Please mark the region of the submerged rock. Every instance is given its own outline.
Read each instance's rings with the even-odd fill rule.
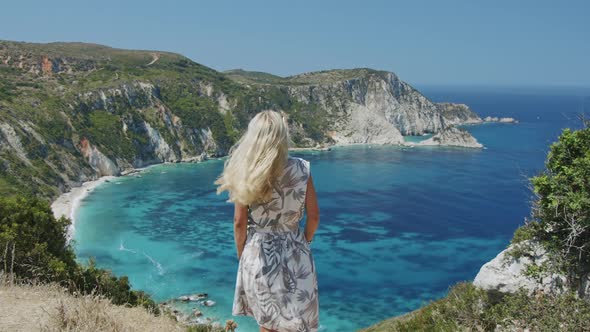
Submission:
[[[206,293],[202,293],[198,294],[188,295],[188,299],[191,301],[199,301],[207,298],[208,296],[208,294]]]
[[[201,303],[205,306],[212,306],[216,305],[216,302],[211,300],[208,300],[204,301]]]

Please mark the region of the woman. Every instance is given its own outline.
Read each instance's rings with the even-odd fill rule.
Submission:
[[[261,331],[292,332],[317,331],[319,320],[318,293],[316,272],[310,245],[319,223],[319,209],[308,160],[288,156],[289,141],[288,128],[281,114],[273,111],[264,111],[259,113],[250,121],[247,131],[231,149],[222,174],[215,183],[219,185],[217,192],[229,191],[229,202],[234,202],[234,235],[239,263],[232,314],[252,316],[256,319]],[[305,208],[307,220],[304,231],[298,226]]]

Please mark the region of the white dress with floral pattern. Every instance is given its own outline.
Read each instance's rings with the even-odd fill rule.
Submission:
[[[284,332],[316,332],[319,324],[319,307],[316,271],[312,254],[299,223],[303,216],[307,184],[310,173],[309,161],[301,158],[289,157],[285,169],[275,184],[271,201],[264,204],[254,204],[249,206],[249,217],[246,243],[239,262],[232,313],[236,315],[245,315],[254,317],[259,325],[268,329]]]

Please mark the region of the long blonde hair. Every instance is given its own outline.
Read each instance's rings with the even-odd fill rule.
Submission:
[[[281,173],[285,166],[288,158],[289,139],[288,128],[282,115],[278,112],[267,110],[259,113],[250,121],[247,130],[235,145],[231,147],[227,159],[224,164],[224,170],[215,183],[218,187],[217,194],[227,190],[229,194],[228,202],[234,202],[244,205],[270,201],[272,195],[273,183]]]

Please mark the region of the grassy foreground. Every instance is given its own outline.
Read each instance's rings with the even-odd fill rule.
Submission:
[[[12,284],[0,274],[0,331],[24,332],[39,331],[60,331],[83,332],[108,331],[151,331],[222,332],[224,328],[203,325],[191,326],[178,322],[170,315],[155,315],[145,308],[116,305],[103,296],[72,294],[62,287],[56,284]]]
[[[155,316],[142,307],[127,307],[112,304],[107,298],[91,295],[76,296],[71,294],[61,287],[55,284],[33,285],[10,285],[4,282],[0,287],[0,330],[13,331],[150,331],[186,331],[186,328],[165,315]]]

